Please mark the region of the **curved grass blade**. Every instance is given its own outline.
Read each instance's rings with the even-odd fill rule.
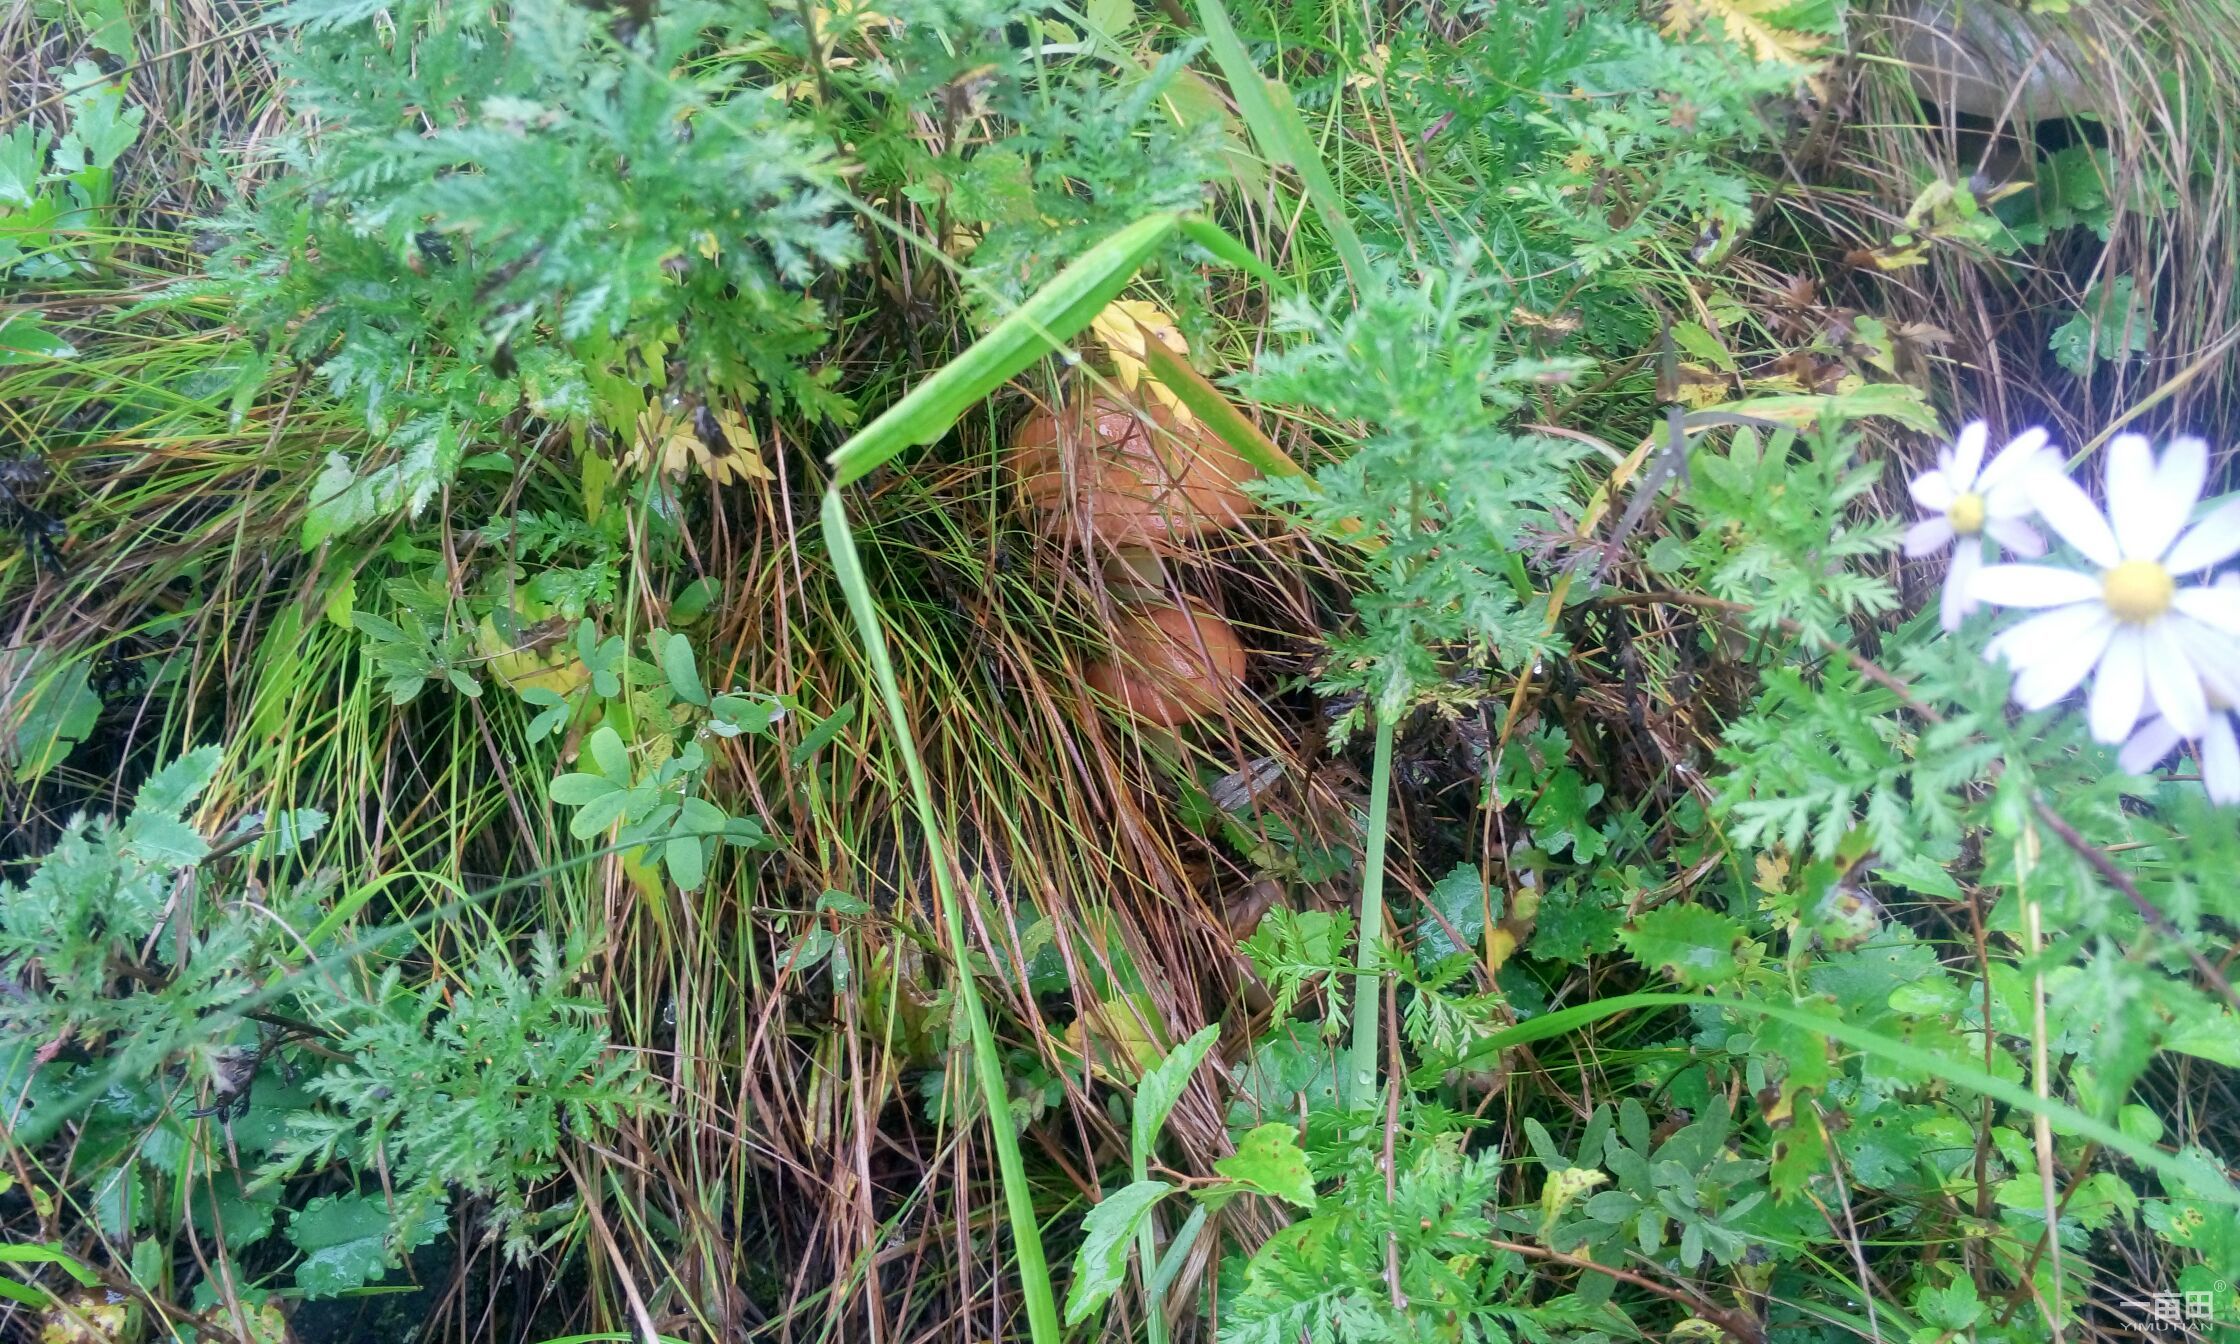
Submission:
[[[1673,993],[1645,992],[1595,1001],[1548,1013],[1486,1037],[1461,1065],[1510,1047],[1560,1035],[1603,1018],[1643,1009],[1708,1007],[1767,1017],[1805,1030],[1822,1033],[1858,1050],[1943,1080],[2046,1119],[2067,1132],[2090,1140],[2155,1173],[2172,1187],[2189,1189],[2205,1200],[2240,1206],[2240,1191],[2228,1181],[2214,1182],[2215,1173],[2205,1165],[2187,1163],[2062,1102],[2038,1096],[2029,1088],[2000,1078],[1960,1060],[1927,1051],[1856,1024],[1780,1004]]]
[[[897,749],[904,764],[957,969],[956,980],[972,1036],[974,1064],[996,1150],[1034,1344],[1061,1344],[1062,1331],[1009,1102],[1007,1083],[967,954],[968,944],[959,899],[929,781],[911,733],[874,599],[868,587],[837,482],[824,495],[822,522],[832,563],[857,629]]]
[[[828,459],[834,471],[833,489],[846,486],[909,448],[928,444],[947,431],[966,411],[1037,360],[1057,352],[1117,295],[1146,259],[1178,228],[1179,219],[1173,213],[1160,213],[1120,229],[1075,260],[988,333],[857,432]]]
[[[1267,158],[1296,170],[1307,195],[1356,285],[1367,283],[1371,269],[1366,250],[1345,213],[1342,200],[1283,82],[1260,75],[1219,0],[1199,0],[1198,11],[1214,57],[1260,152]]]

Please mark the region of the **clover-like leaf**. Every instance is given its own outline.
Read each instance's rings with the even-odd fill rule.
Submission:
[[[606,776],[579,772],[562,775],[553,780],[549,787],[549,795],[554,803],[566,806],[583,806],[625,787]]]

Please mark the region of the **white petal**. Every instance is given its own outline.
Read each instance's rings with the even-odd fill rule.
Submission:
[[[1983,421],[1978,420],[1970,423],[1962,429],[1955,443],[1951,479],[1956,488],[1964,490],[1974,485],[1983,462],[1988,440],[1988,429]]]
[[[1976,575],[1970,587],[1970,596],[1977,600],[2010,607],[2049,607],[2081,602],[2098,602],[2102,596],[2102,584],[2097,578],[2059,567],[2040,565],[2004,564],[1986,567]]]
[[[2166,720],[2186,738],[2198,738],[2205,729],[2209,711],[2201,682],[2184,646],[2171,627],[2177,623],[2165,618],[2148,625],[2140,633],[2147,689]]]
[[[2204,784],[2211,800],[2225,804],[2240,802],[2240,740],[2236,740],[2233,717],[2220,714],[2211,725],[2202,742],[2199,754]]]
[[[2004,552],[2028,559],[2034,559],[2043,555],[2047,549],[2045,540],[2037,530],[2021,519],[1992,517],[1986,521],[1985,530],[1998,544]]]
[[[1978,488],[1987,493],[2001,486],[2017,482],[2030,471],[2059,463],[2059,457],[2044,451],[2049,437],[2043,428],[2032,428],[2015,437],[1993,459],[1977,480]]]
[[[2084,491],[2063,473],[2043,472],[2030,475],[2028,487],[2031,500],[2046,523],[2075,549],[2102,568],[2112,568],[2124,558],[2105,519]]]
[[[1961,540],[1954,553],[1952,562],[1944,583],[1940,603],[1940,615],[1943,628],[1949,632],[1958,630],[1965,619],[1975,608],[1976,604],[1968,595],[1969,581],[1976,575],[1982,564],[1980,538],[1968,537]]]
[[[2116,631],[2098,665],[2090,695],[2089,724],[2094,740],[2111,744],[2124,740],[2138,721],[2145,703],[2145,646],[2136,628],[2126,627]]]
[[[1942,549],[1953,540],[1955,534],[1950,522],[1941,515],[1922,519],[1909,529],[1904,538],[1904,554],[1909,557],[1918,558]]]
[[[1932,470],[1913,478],[1909,483],[1909,494],[1924,510],[1940,513],[1948,509],[1961,493],[1943,470]]]
[[[2201,679],[2205,690],[2228,705],[2240,705],[2240,640],[2180,612],[2166,617],[2163,623],[2179,645],[2190,666]]]
[[[2172,597],[2173,606],[2179,611],[2201,622],[2240,637],[2240,588],[2220,583],[2214,586],[2179,588]]]
[[[2181,741],[2180,735],[2163,719],[2157,718],[2149,721],[2126,743],[2119,755],[2119,766],[2126,774],[2142,775],[2171,754]]]
[[[2031,627],[2019,650],[2032,656],[2027,661],[2010,650],[1987,648],[1985,656],[1995,659],[2003,654],[2020,671],[2012,690],[2012,698],[2026,709],[2039,710],[2067,696],[2086,678],[2110,641],[2116,628],[2113,618],[2089,606],[2072,609],[2089,618],[2083,626],[2047,624],[2052,616],[2072,613],[2070,609],[2031,619],[2009,632],[2009,636],[2024,633],[2024,627]]]
[[[2170,550],[2165,560],[2165,567],[2174,575],[2190,574],[2210,567],[2240,552],[2240,498],[2219,507],[2184,533]]]
[[[2207,478],[2209,459],[2209,445],[2201,438],[2188,436],[2173,440],[2164,450],[2156,472],[2156,485],[2165,500],[2174,504],[2182,517],[2189,515],[2198,502]]]
[[[2193,505],[2191,496],[2179,501],[2163,491],[2161,474],[2148,441],[2141,435],[2119,435],[2106,449],[2105,485],[2107,515],[2125,558],[2158,559],[2167,551]]]
[[[2078,603],[2034,615],[2006,629],[1988,643],[1983,654],[1991,662],[2005,661],[2018,668],[2025,668],[2058,658],[2062,652],[2088,640],[2097,626],[2112,630],[2115,621],[2098,603]],[[2103,633],[2092,650],[2092,658],[2096,659],[2107,638]]]

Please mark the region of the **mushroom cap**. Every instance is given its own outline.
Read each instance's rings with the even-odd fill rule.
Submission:
[[[1251,477],[1251,467],[1201,422],[1183,423],[1164,405],[1129,402],[1104,395],[1075,393],[1054,408],[1040,405],[1019,422],[1006,459],[1024,505],[1051,529],[1071,534],[1084,523],[1095,540],[1114,547],[1147,547],[1170,554],[1197,535],[1238,525],[1252,505],[1240,484]]]
[[[1114,634],[1112,655],[1089,665],[1084,677],[1091,688],[1123,706],[1140,723],[1171,728],[1194,720],[1213,710],[1241,688],[1246,670],[1246,651],[1231,624],[1194,600],[1186,608],[1165,603],[1128,609]]]

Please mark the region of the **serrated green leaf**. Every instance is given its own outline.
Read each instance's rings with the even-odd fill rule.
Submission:
[[[397,1266],[397,1255],[415,1249],[442,1233],[447,1219],[440,1200],[413,1221],[397,1223],[379,1197],[354,1196],[327,1196],[312,1200],[290,1220],[285,1237],[306,1254],[295,1266],[296,1286],[309,1298],[330,1297],[375,1281]]]
[[[1745,937],[1744,925],[1731,917],[1694,904],[1670,904],[1641,914],[1620,935],[1621,943],[1637,960],[1654,969],[1663,970],[1691,989],[1722,983],[1734,977],[1739,968],[1735,950]]]
[[[1213,1164],[1216,1173],[1265,1194],[1311,1210],[1317,1205],[1314,1182],[1304,1153],[1297,1146],[1294,1126],[1275,1121],[1253,1129],[1239,1142],[1236,1153]]]
[[[1431,886],[1423,898],[1428,910],[1415,926],[1418,962],[1428,966],[1464,951],[1475,951],[1486,930],[1488,895],[1479,869],[1474,864],[1459,864]],[[1459,935],[1464,941],[1458,945],[1454,935]],[[1496,914],[1501,902],[1495,897]]]
[[[1099,1202],[1083,1220],[1084,1240],[1076,1258],[1074,1279],[1066,1301],[1065,1321],[1068,1326],[1080,1324],[1106,1302],[1125,1280],[1129,1248],[1152,1209],[1173,1187],[1158,1180],[1137,1181]]]
[[[1218,1024],[1200,1030],[1175,1048],[1162,1060],[1144,1073],[1138,1084],[1134,1100],[1132,1126],[1132,1152],[1139,1156],[1147,1156],[1154,1148],[1167,1116],[1186,1088],[1191,1076],[1220,1035]]]

